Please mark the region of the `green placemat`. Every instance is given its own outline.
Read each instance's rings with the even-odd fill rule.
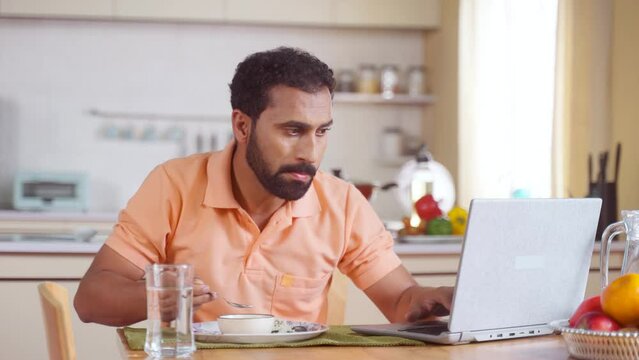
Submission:
[[[195,342],[198,349],[262,348],[283,347],[335,346],[363,346],[378,347],[401,346],[425,346],[423,342],[415,340],[391,336],[373,336],[357,334],[351,330],[349,326],[330,326],[328,331],[317,337],[303,341],[260,344],[213,343]],[[130,350],[143,350],[146,333],[146,329],[126,327],[123,330]]]

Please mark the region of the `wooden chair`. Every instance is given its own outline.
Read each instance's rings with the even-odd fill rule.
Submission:
[[[60,285],[52,282],[43,282],[38,285],[38,290],[40,298],[43,314],[48,347],[49,359],[54,360],[76,360],[76,354],[75,343],[72,329],[68,291]]]
[[[343,275],[340,271],[336,270],[333,274],[331,285],[330,284],[328,295],[327,324],[332,325],[341,325],[344,323],[348,283],[350,280],[347,276]]]

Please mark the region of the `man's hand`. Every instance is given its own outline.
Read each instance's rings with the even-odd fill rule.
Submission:
[[[404,267],[400,266],[364,291],[383,313],[390,322],[400,322],[413,321],[434,316],[443,316],[448,314],[452,301],[453,287],[441,287],[437,288],[429,287],[420,287]]]
[[[453,287],[438,287],[438,288],[414,286],[406,290],[406,296],[410,296],[409,301],[408,311],[406,314],[406,321],[413,322],[418,320],[440,316],[444,316],[449,314],[452,303]]]
[[[174,321],[178,313],[178,305],[181,300],[177,296],[181,296],[179,293],[171,291],[167,292],[159,293],[158,305],[160,309],[161,317],[162,321],[167,322]],[[210,291],[209,287],[204,282],[202,279],[196,276],[193,281],[192,296],[193,314],[197,311],[201,305],[212,301],[217,298],[217,294]],[[166,276],[173,276],[175,275],[167,272]]]
[[[212,292],[207,284],[205,284],[203,280],[196,276],[193,282],[193,312],[195,313],[199,308],[202,305],[217,299],[217,292]]]

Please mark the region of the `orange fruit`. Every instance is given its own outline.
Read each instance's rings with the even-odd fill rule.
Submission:
[[[601,295],[601,303],[603,311],[609,316],[619,323],[625,326],[632,326],[639,325],[639,274],[634,273],[630,273],[620,277],[611,283],[606,287]]]

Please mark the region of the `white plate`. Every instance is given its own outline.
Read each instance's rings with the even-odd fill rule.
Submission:
[[[271,334],[222,334],[219,329],[217,321],[194,323],[193,326],[195,341],[215,343],[238,343],[253,344],[300,341],[316,337],[328,330],[327,326],[322,324],[309,322],[275,319],[273,330]]]

